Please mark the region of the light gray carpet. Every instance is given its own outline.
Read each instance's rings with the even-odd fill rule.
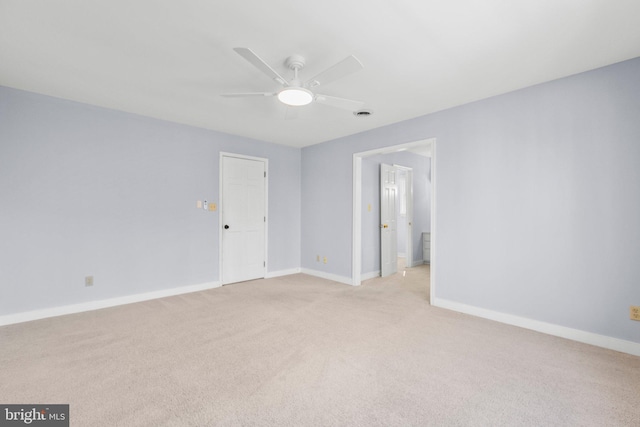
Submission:
[[[391,278],[371,280],[356,288],[300,274],[273,279],[248,282],[202,292],[10,326],[0,327],[0,403],[70,403],[71,426],[405,426],[409,425],[546,426],[640,426],[640,358],[432,307],[427,303],[427,266],[422,266]]]

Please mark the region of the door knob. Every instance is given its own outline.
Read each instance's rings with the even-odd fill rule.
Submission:
[[[229,225],[224,225],[224,229],[229,229]]]

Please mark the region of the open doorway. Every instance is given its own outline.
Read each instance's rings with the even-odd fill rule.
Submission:
[[[365,262],[370,264],[369,256],[363,261],[363,239],[364,241],[365,255],[372,250],[369,246],[371,239],[370,235],[363,236],[363,227],[367,231],[366,223],[374,215],[368,215],[378,206],[372,206],[368,199],[363,202],[363,192],[371,191],[369,179],[363,179],[363,168],[365,173],[371,166],[368,162],[378,156],[406,151],[418,152],[422,155],[430,158],[430,164],[428,182],[430,197],[430,206],[428,213],[416,214],[415,221],[423,223],[412,232],[413,240],[412,247],[422,244],[422,231],[428,231],[430,235],[430,260],[431,266],[429,275],[430,287],[430,299],[433,300],[435,293],[436,241],[435,216],[435,180],[436,174],[435,139],[429,139],[398,145],[353,154],[353,220],[352,285],[361,285],[361,281],[375,276],[375,271],[368,271]],[[411,264],[417,264],[418,260],[411,256]],[[420,257],[419,263],[422,263],[421,250],[415,255]]]

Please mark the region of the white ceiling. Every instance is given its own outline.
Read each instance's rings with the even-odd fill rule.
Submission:
[[[325,0],[319,3],[294,0],[98,0],[0,0],[0,85],[12,87],[162,119],[298,147],[322,142],[598,67],[640,56],[640,0]],[[357,117],[347,111],[316,104],[300,108],[297,120],[285,120],[285,107],[275,98],[222,98],[220,93],[274,91],[279,86],[233,51],[234,47],[250,47],[282,75],[291,76],[283,61],[292,54],[302,54],[307,60],[303,81],[353,53],[364,65],[363,70],[323,87],[322,93],[363,101],[375,114],[367,118]]]

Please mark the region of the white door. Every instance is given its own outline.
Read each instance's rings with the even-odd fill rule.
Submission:
[[[381,223],[380,227],[381,233],[381,276],[384,277],[393,274],[397,272],[397,230],[396,207],[398,199],[398,189],[396,180],[397,172],[396,168],[390,165],[384,164],[380,164],[380,176],[381,182],[380,187],[381,191],[380,206],[380,213]]]
[[[221,210],[222,242],[222,284],[233,283],[265,277],[265,225],[266,221],[265,206],[266,169],[264,161],[222,156],[222,198]]]

